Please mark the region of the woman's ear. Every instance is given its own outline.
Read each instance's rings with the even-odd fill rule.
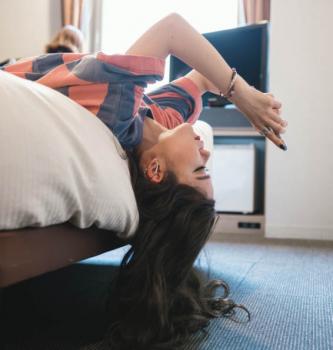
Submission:
[[[163,167],[162,161],[157,158],[153,158],[147,165],[145,169],[144,168],[144,173],[147,179],[154,183],[160,183],[163,179],[165,175],[164,165]]]

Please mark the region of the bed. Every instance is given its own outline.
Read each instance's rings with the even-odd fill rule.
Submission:
[[[76,262],[122,246],[131,242],[117,238],[114,232],[97,228],[92,228],[82,229],[68,223],[39,228],[25,228],[16,230],[0,231],[0,288],[2,288],[45,273],[56,270]]]
[[[8,73],[0,71],[0,102],[1,106],[0,153],[0,289],[19,282],[57,269],[130,243],[138,225],[138,212],[133,191],[131,186],[127,160],[122,158],[119,153],[120,145],[112,133],[101,121],[88,111],[59,92],[42,85],[16,77]],[[202,136],[208,149],[213,150],[213,135],[211,127],[205,122],[196,122],[195,130]]]

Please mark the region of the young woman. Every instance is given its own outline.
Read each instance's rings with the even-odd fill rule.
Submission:
[[[237,304],[227,298],[228,286],[221,281],[213,281],[205,287],[193,268],[195,260],[211,233],[216,219],[211,180],[205,168],[209,153],[191,125],[198,119],[201,109],[201,95],[207,91],[225,95],[244,113],[254,127],[280,148],[284,147],[279,134],[284,132],[287,124],[280,116],[281,105],[272,94],[265,94],[249,86],[225,61],[212,45],[183,18],[174,12],[156,23],[133,44],[124,55],[53,54],[25,60],[4,68],[6,71],[51,87],[68,96],[88,109],[103,121],[114,133],[127,153],[140,216],[138,231],[130,242],[132,247],[124,257],[110,303],[110,330],[105,339],[112,345],[112,349],[176,349],[187,340],[188,335],[207,326],[209,318],[229,314]],[[165,58],[170,54],[175,55],[194,69],[186,75],[149,94],[144,94],[145,86],[163,77]],[[220,285],[226,289],[223,297],[213,297],[214,291]]]

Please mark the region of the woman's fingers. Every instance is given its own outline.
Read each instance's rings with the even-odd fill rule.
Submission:
[[[267,138],[272,141],[275,145],[284,150],[288,149],[287,148],[287,147],[282,139],[279,135],[279,133],[277,133],[273,130],[271,129],[266,135]]]
[[[274,120],[284,128],[285,128],[289,125],[288,124],[287,120],[282,119],[280,116],[280,115],[279,113],[279,118],[276,120]]]
[[[266,96],[270,96],[268,97],[270,98],[269,105],[272,109],[274,113],[271,114],[271,118],[275,121],[280,124],[284,127],[286,127],[288,124],[286,120],[284,120],[280,117],[281,113],[282,103],[274,98],[274,95],[271,93],[265,93]]]
[[[282,123],[282,119],[278,116],[276,111],[273,113],[269,113],[269,116],[263,119],[261,123],[256,123],[255,127],[260,134],[264,136],[271,141],[277,146],[282,149],[286,150],[287,148],[284,141],[281,137],[280,134],[282,134],[286,132],[286,128],[281,125]]]
[[[281,109],[273,109],[269,114],[269,118],[281,126],[285,128],[288,124],[288,122],[280,117],[281,113]]]
[[[285,142],[280,135],[286,131],[287,122],[281,118],[281,109],[282,105],[281,102],[277,101],[272,93],[263,93],[253,88],[254,89],[248,90],[251,94],[249,94],[250,98],[244,100],[250,102],[237,107],[241,110],[258,132],[266,137],[277,146],[285,150],[287,149]]]
[[[275,131],[272,127],[268,126],[265,127],[257,128],[257,131],[262,135],[263,135],[271,141],[277,146],[282,149],[286,151],[287,147],[285,143],[281,137],[279,132]],[[262,131],[265,130],[265,132]]]
[[[282,120],[282,124],[285,128],[286,126],[287,128],[288,124],[287,120]]]
[[[273,99],[272,103],[272,107],[275,109],[280,109],[282,107],[282,103],[274,99]]]
[[[272,121],[271,120],[270,125],[276,134],[283,133],[287,132],[286,131],[286,129],[279,123],[274,122],[276,121]]]
[[[282,103],[280,101],[276,100],[273,94],[271,93],[265,93],[265,95],[267,95],[271,97],[271,105],[273,108],[280,109],[282,107]]]
[[[285,128],[283,128],[278,124],[275,123],[271,121],[269,122],[268,122],[264,125],[256,126],[257,131],[262,134],[264,130],[264,133],[266,129],[278,136],[286,132]]]
[[[283,133],[286,131],[286,127],[287,127],[288,123],[287,121],[282,119],[279,115],[279,113],[274,110],[274,114],[273,112],[269,117],[269,120],[267,120],[268,124],[272,124],[271,125],[276,132]]]

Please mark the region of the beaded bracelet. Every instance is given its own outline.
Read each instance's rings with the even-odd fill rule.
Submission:
[[[237,72],[235,68],[232,68],[232,74],[230,83],[228,88],[226,94],[223,94],[220,90],[220,96],[229,99],[233,95],[235,91],[234,88],[235,83],[237,76]]]

